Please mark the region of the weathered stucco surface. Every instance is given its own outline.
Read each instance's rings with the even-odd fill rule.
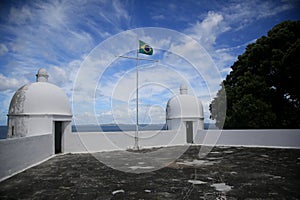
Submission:
[[[24,103],[26,99],[26,93],[30,84],[28,84],[23,86],[19,89],[17,91],[14,95],[11,101],[9,109],[9,114],[25,113],[24,112]]]
[[[63,90],[56,86],[52,84],[45,82],[35,82],[37,83],[28,84],[22,87],[16,92],[11,101],[8,115],[15,115],[24,114],[28,115],[33,114],[48,114],[67,115],[71,115],[71,109],[68,97],[66,95]]]

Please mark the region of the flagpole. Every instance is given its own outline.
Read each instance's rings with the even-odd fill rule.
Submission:
[[[139,127],[138,111],[138,88],[139,90],[138,85],[138,62],[139,58],[138,60],[139,48],[139,40],[137,37],[137,48],[138,46],[136,53],[136,125],[135,140],[134,149],[139,150],[138,137],[139,132],[139,128],[138,125]]]
[[[139,58],[140,42],[137,35],[137,44],[136,57],[121,56],[115,56],[117,57],[131,59],[135,59],[136,61],[136,125],[135,138],[134,136],[135,141],[133,149],[135,150],[139,150],[140,149],[139,144],[139,120],[138,115],[139,117],[138,106],[138,96],[139,98],[138,91],[139,91],[138,82],[139,75],[138,70],[138,62],[139,60],[143,60],[155,62],[159,62],[159,60],[148,59],[146,58]],[[153,53],[149,54],[147,55],[153,55],[151,54]]]

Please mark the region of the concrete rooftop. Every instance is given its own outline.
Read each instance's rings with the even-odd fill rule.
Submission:
[[[56,156],[41,164],[24,171],[0,183],[0,199],[300,199],[300,149],[249,148],[241,147],[214,147],[208,155],[202,158],[199,157],[199,146],[191,146],[182,156],[167,166],[158,170],[146,173],[128,173],[131,172],[143,172],[143,169],[148,169],[155,165],[156,161],[163,158],[152,159],[151,163],[141,162],[137,158],[141,157],[146,152],[131,154],[135,156],[126,156],[128,152],[122,151],[106,152],[93,154],[68,154]],[[110,168],[99,161],[99,157],[105,162],[110,159],[115,162],[112,166],[117,166],[121,171]],[[171,152],[183,147],[167,147]]]

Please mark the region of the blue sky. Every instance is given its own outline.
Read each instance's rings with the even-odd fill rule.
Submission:
[[[166,104],[169,98],[178,93],[179,85],[183,82],[188,85],[190,93],[200,98],[204,106],[206,122],[209,122],[209,115],[208,106],[218,89],[221,81],[230,71],[230,67],[239,55],[243,53],[246,46],[267,33],[273,26],[285,20],[299,20],[299,1],[284,0],[280,1],[201,1],[155,1],[116,1],[102,0],[72,1],[1,1],[0,6],[0,124],[6,124],[6,117],[10,101],[15,91],[23,85],[35,81],[35,75],[39,67],[47,68],[50,76],[49,81],[63,89],[70,99],[72,106],[76,123],[83,124],[95,123],[95,118],[98,123],[135,123],[135,61],[123,59],[111,59],[115,47],[120,55],[135,56],[134,45],[134,35],[139,35],[141,39],[145,41],[154,47],[154,55],[146,58],[158,59],[159,63],[143,61],[139,62],[140,76],[140,123],[164,123]],[[182,34],[194,41],[203,49],[196,48],[185,40],[179,44],[168,35],[173,31],[177,33],[176,40],[182,40]],[[198,59],[203,68],[193,66],[192,59]],[[76,87],[84,82],[84,91],[79,92]],[[99,54],[102,60],[94,61]],[[214,70],[206,69],[213,64]],[[215,72],[215,79],[210,75]],[[145,27],[155,27],[150,30]],[[103,59],[111,60],[105,63]]]

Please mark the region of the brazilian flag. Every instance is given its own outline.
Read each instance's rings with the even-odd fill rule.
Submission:
[[[140,40],[139,41],[139,53],[150,55],[154,54],[153,53],[153,48],[144,42]]]

